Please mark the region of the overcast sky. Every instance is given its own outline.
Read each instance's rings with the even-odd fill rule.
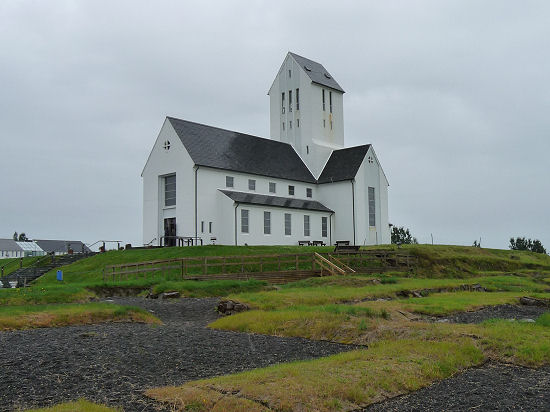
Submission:
[[[269,101],[266,94],[288,50],[322,63],[344,89],[345,146],[372,143],[389,180],[389,213],[392,224],[409,227],[419,241],[440,243],[469,245],[481,237],[483,246],[507,248],[510,236],[538,238],[550,250],[550,1],[313,1],[309,2],[287,1],[41,1],[0,1],[0,237],[11,237],[14,231],[24,231],[32,238],[81,239],[89,243],[104,238],[139,244],[142,239],[142,194],[140,174],[166,115],[269,138]]]

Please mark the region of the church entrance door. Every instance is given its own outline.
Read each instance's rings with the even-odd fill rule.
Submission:
[[[176,218],[168,218],[164,219],[164,234],[165,238],[164,245],[169,247],[176,246]]]

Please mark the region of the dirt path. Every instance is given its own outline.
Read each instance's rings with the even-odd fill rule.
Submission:
[[[487,364],[479,368],[470,369],[456,376],[434,384],[428,387],[407,395],[401,396],[366,408],[362,412],[391,411],[491,411],[550,411],[550,368],[535,370],[510,365],[496,364]]]
[[[142,395],[143,390],[150,387],[182,384],[186,381],[262,367],[281,362],[325,356],[354,348],[349,346],[296,338],[282,338],[212,330],[206,328],[207,324],[219,316],[214,311],[217,299],[180,299],[172,301],[150,300],[135,298],[118,298],[115,303],[135,305],[150,310],[166,323],[162,326],[126,323],[40,329],[0,333],[0,411],[49,405],[54,403],[82,398],[115,406],[122,406],[126,412],[155,410],[155,404]]]

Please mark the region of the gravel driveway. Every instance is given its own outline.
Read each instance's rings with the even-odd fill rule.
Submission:
[[[115,323],[85,326],[39,329],[0,333],[0,411],[41,406],[84,397],[89,400],[123,407],[125,411],[144,411],[155,410],[156,405],[141,394],[144,389],[157,386],[182,384],[187,381],[262,367],[281,362],[325,356],[352,349],[350,346],[297,338],[284,338],[211,330],[204,327],[218,316],[214,310],[218,299],[180,299],[169,301],[134,298],[114,298],[115,303],[135,305],[150,310],[165,323],[161,326],[127,323]]]

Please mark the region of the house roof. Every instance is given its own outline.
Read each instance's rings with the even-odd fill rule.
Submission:
[[[171,117],[167,117],[192,159],[196,165],[228,170],[290,180],[312,183],[316,182],[314,177],[291,145],[281,142],[183,120]]]
[[[76,252],[90,252],[90,250],[84,243],[80,241],[60,240],[35,240],[39,247],[46,252],[50,252],[67,253],[70,245],[71,249]]]
[[[318,183],[328,183],[353,179],[355,177],[362,162],[371,145],[367,144],[333,151],[320,176],[319,175]]]
[[[319,84],[345,93],[345,92],[328,71],[327,71],[322,64],[298,55],[294,53],[290,52],[289,53],[295,60],[304,70],[305,72],[310,78],[313,83]]]
[[[17,242],[12,239],[0,239],[0,251],[20,251],[24,250],[17,244]]]
[[[233,191],[218,189],[224,194],[234,201],[238,203],[286,208],[328,212],[333,212],[332,210],[317,201],[283,197]]]

